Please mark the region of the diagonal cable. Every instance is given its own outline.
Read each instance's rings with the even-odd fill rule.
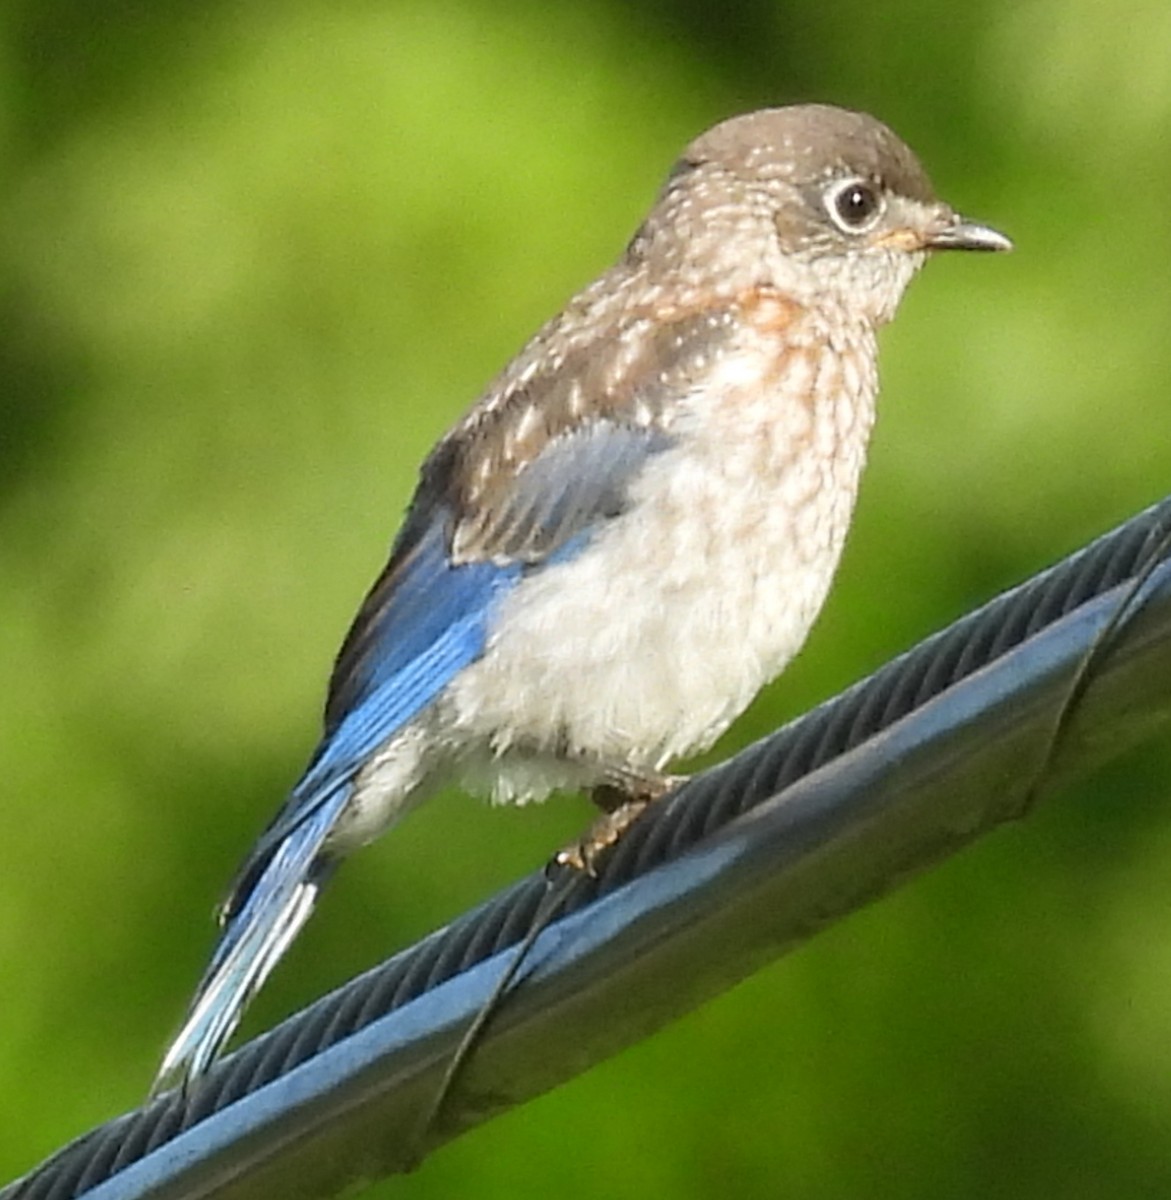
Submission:
[[[1099,681],[1092,683],[1057,769],[1069,775],[1101,756],[1103,743],[1124,745],[1171,706],[1171,564],[1166,563],[1171,497],[893,660],[875,674],[684,786],[637,821],[593,879],[581,878],[570,889],[558,918],[537,942],[531,965],[490,1029],[443,1128],[431,1132],[430,1146],[582,1069],[581,1052],[596,1044],[591,1060],[626,1043],[613,1013],[599,1021],[588,1005],[612,981],[640,981],[647,1003],[627,1022],[633,1031],[655,1026],[837,917],[1022,809],[1050,755],[1045,740],[1075,673],[1141,571],[1150,569],[1135,616],[1119,622]],[[532,923],[548,882],[537,872],[223,1059],[191,1098],[170,1094],[91,1131],[0,1194],[0,1200],[127,1200],[139,1196],[285,1195],[294,1177],[300,1194],[329,1195],[354,1178],[405,1168],[415,1152],[411,1117],[423,1109],[465,1024]],[[777,915],[734,924],[728,917],[769,892],[784,898]],[[329,1166],[339,1144],[359,1145],[367,1121],[379,1150]],[[694,989],[673,982],[669,965],[690,945],[708,956],[688,963]],[[558,1042],[573,1014],[604,1033]],[[974,769],[1008,747],[1007,765]],[[730,930],[724,941],[704,936],[709,928]]]

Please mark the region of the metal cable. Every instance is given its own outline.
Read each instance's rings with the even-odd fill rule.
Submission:
[[[841,754],[849,751],[1088,601],[1133,578],[1155,554],[1166,557],[1171,505],[1170,497],[1046,571],[933,636],[853,687],[720,765],[695,777],[640,818],[603,862],[597,879],[579,877],[568,890],[558,921],[687,849],[720,827]],[[168,1094],[83,1136],[0,1194],[2,1200],[72,1200],[185,1131],[412,1000],[523,939],[549,884],[538,872],[299,1013],[217,1064],[190,1097]]]

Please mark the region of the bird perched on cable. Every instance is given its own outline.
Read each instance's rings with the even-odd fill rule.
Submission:
[[[826,595],[846,536],[875,411],[877,329],[892,318],[904,289],[932,250],[1009,250],[1003,235],[962,218],[936,196],[916,157],[886,126],[862,113],[811,105],[759,111],[722,122],[689,145],[617,263],[577,295],[531,339],[431,453],[388,564],[366,599],[342,647],[331,678],[322,738],[304,774],[244,862],[222,911],[223,934],[180,1033],[166,1054],[156,1088],[199,1077],[219,1052],[247,1003],[307,919],[322,886],[342,857],[386,829],[439,784],[451,781],[502,802],[525,802],[558,790],[589,789],[609,815],[562,860],[583,866],[672,781],[662,772],[673,759],[707,748],[800,648]]]

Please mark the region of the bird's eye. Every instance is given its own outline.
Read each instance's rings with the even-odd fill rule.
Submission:
[[[874,224],[881,212],[882,202],[879,192],[872,184],[862,180],[850,180],[831,189],[827,196],[827,207],[836,224],[845,232],[854,233],[864,231]]]

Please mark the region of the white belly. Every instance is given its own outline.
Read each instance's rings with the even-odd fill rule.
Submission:
[[[535,571],[502,603],[484,658],[458,676],[445,695],[441,724],[474,752],[464,762],[465,783],[507,801],[541,797],[553,789],[589,786],[615,766],[650,772],[708,746],[800,649],[824,600],[844,544],[872,420],[873,374],[839,372],[836,356],[810,350],[793,355],[770,392],[725,385],[717,399],[694,397],[679,424],[679,445],[653,459],[636,484],[631,511],[607,525],[575,559]],[[824,371],[832,401],[813,407],[806,400],[812,376]],[[760,365],[741,361],[737,367],[747,379]]]

